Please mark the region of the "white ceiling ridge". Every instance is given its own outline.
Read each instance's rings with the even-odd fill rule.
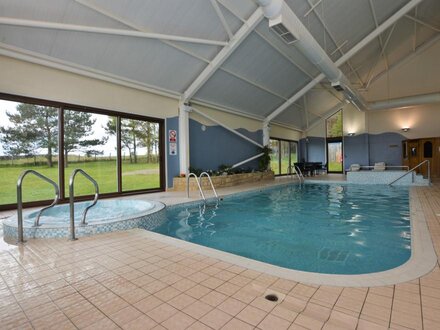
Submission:
[[[407,13],[419,4],[422,0],[412,0],[404,6],[385,21],[377,28],[375,29],[364,38],[360,41],[342,56],[334,64],[339,67],[356,54],[369,43],[377,37]],[[266,117],[266,121],[268,122],[272,120],[300,98],[322,80],[325,78],[325,75],[322,73],[315,77],[315,78],[287,100],[287,101],[274,110],[271,114]]]
[[[408,62],[414,58],[427,50],[437,43],[440,39],[440,33],[439,33],[429,39],[422,44],[417,47],[416,50],[410,53],[406,56],[396,62],[389,67],[388,70],[385,70],[379,73],[371,79],[371,81],[370,85],[371,85],[382,77],[386,74],[395,70]]]
[[[369,105],[370,110],[379,110],[399,108],[403,108],[420,105],[426,104],[439,103],[440,101],[440,92],[436,92],[427,94],[422,94],[403,97],[385,100],[380,101],[370,102]]]
[[[6,25],[26,27],[34,28],[59,30],[89,33],[104,34],[108,35],[123,36],[142,38],[164,40],[184,42],[217,46],[226,46],[228,42],[196,38],[164,34],[140,31],[98,27],[82,25],[78,25],[61,23],[14,18],[4,17],[0,17],[0,24]]]
[[[226,44],[208,65],[190,85],[182,95],[182,101],[187,102],[201,89],[208,80],[217,70],[230,56],[254,29],[264,17],[262,9],[259,7],[239,29],[232,38],[229,43]]]
[[[175,99],[180,99],[180,94],[176,92],[155,86],[153,86],[134,80],[128,79],[123,77],[80,65],[67,61],[54,58],[50,56],[13,46],[0,42],[0,55],[52,68],[69,72],[88,77],[108,82],[127,87]]]

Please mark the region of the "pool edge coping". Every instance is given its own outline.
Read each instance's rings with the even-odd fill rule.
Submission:
[[[411,230],[411,255],[409,259],[401,265],[390,270],[366,274],[352,275],[337,275],[308,272],[290,269],[255,260],[193,243],[150,231],[146,231],[148,237],[164,243],[183,248],[193,252],[198,253],[254,270],[279,277],[307,284],[318,285],[325,285],[347,287],[368,287],[392,285],[413,280],[422,276],[430,272],[437,264],[437,255],[434,248],[426,219],[422,209],[419,197],[413,187],[409,187],[409,202]],[[187,204],[196,203],[201,201],[177,204],[172,206],[181,206]],[[265,189],[262,187],[253,190],[258,190]],[[325,182],[331,184],[333,184],[337,182]],[[243,192],[250,192],[251,190],[247,190]],[[275,186],[285,185],[285,183]]]

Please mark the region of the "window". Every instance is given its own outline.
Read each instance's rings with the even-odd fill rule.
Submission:
[[[295,172],[294,167],[293,169],[294,164],[298,159],[297,150],[298,150],[296,141],[292,141],[273,138],[270,139],[271,157],[271,168],[275,175],[287,175]]]
[[[424,158],[432,158],[433,151],[433,147],[432,142],[428,141],[426,143],[425,141],[423,146],[424,154]]]
[[[163,157],[163,120],[70,105],[59,103],[0,94],[0,188],[0,209],[16,208],[16,184],[20,173],[27,169],[33,169],[50,178],[59,184],[61,201],[67,201],[69,194],[69,179],[73,170],[77,168],[83,169],[98,182],[101,196],[113,196],[127,192],[141,192],[164,190],[164,166],[161,161]],[[25,178],[23,186],[23,194],[25,206],[32,202],[38,204],[53,199],[53,187],[36,177],[31,175]],[[75,196],[88,196],[94,194],[94,186],[80,174],[75,181]]]
[[[343,173],[343,138],[342,140],[343,132],[343,125],[342,110],[340,110],[326,120],[327,144],[327,167],[329,173]]]

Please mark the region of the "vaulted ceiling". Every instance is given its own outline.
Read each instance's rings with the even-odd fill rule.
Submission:
[[[252,0],[41,0],[0,0],[0,54],[51,65],[67,70],[94,74],[133,84],[151,91],[178,97],[186,91],[206,68],[213,64],[220,53],[232,43],[241,29],[245,29],[259,6]],[[267,19],[260,19],[238,45],[197,89],[191,100],[260,119],[265,118],[319,75],[319,70],[292,44],[286,44],[269,28]],[[336,62],[412,0],[285,0],[289,6],[332,60]],[[438,42],[440,31],[440,0],[423,0],[339,67],[359,91],[366,91],[377,79],[423,47],[428,47]],[[343,97],[332,89],[328,81],[322,80],[275,118],[275,122],[302,129],[342,101]]]

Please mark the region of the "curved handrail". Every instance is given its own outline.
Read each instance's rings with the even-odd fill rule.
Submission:
[[[300,181],[304,182],[304,177],[300,168],[296,165],[294,165],[294,167],[296,171],[295,171],[299,181],[302,182]]]
[[[187,177],[187,186],[186,184],[187,192],[187,196],[189,199],[189,180],[192,175],[195,178],[197,185],[199,189],[200,194],[204,201],[206,201],[206,199],[202,189],[200,185],[199,179],[198,178],[195,173],[189,173]]]
[[[95,189],[95,195],[92,204],[86,207],[84,210],[81,222],[81,225],[86,225],[85,219],[88,211],[91,207],[95,206],[98,200],[99,196],[99,187],[97,182],[88,174],[84,170],[80,169],[74,169],[70,177],[69,182],[69,193],[70,215],[70,229],[71,233],[70,238],[71,240],[75,240],[74,217],[74,183],[76,175],[80,173],[94,185]]]
[[[202,172],[199,177],[200,181],[201,184],[202,177],[205,176],[207,177],[210,183],[212,189],[216,198],[217,198],[217,200],[219,199],[218,195],[214,187],[212,180],[210,176],[207,172]]]
[[[17,181],[17,210],[18,232],[18,240],[20,243],[24,243],[23,234],[23,219],[22,210],[23,206],[22,191],[22,186],[24,178],[29,174],[33,174],[43,180],[49,183],[54,186],[55,192],[55,197],[53,202],[48,206],[41,209],[37,215],[36,219],[34,223],[34,227],[39,225],[39,220],[41,216],[42,212],[52,207],[58,203],[60,195],[59,188],[57,184],[52,180],[45,176],[34,170],[29,169],[22,172],[19,177]]]
[[[427,159],[426,159],[411,169],[407,171],[407,172],[400,176],[396,179],[394,180],[390,183],[388,184],[390,185],[394,184],[394,183],[404,177],[410,173],[414,172],[415,170],[421,166],[426,163],[428,164],[428,180],[429,184],[431,184],[430,175],[430,161]]]

